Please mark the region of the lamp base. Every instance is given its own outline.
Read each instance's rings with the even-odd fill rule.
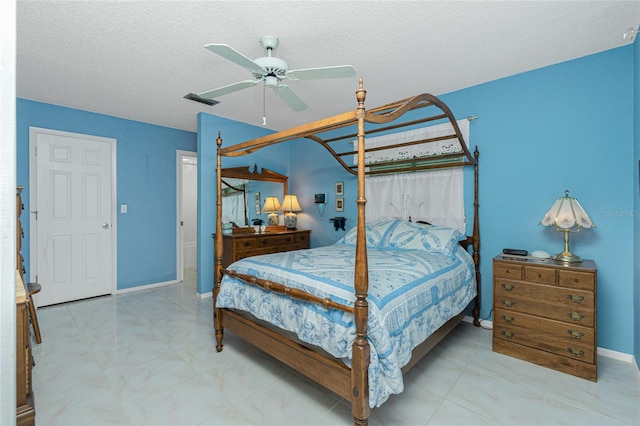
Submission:
[[[583,261],[582,258],[567,251],[561,253],[559,253],[552,256],[552,259],[559,262],[566,263],[579,263]]]
[[[286,213],[284,216],[284,224],[287,229],[291,229],[292,230],[296,229],[297,223],[297,217],[295,213],[289,212],[291,213]]]
[[[270,226],[277,226],[279,223],[279,217],[276,213],[272,213],[268,215],[267,220],[267,225]]]

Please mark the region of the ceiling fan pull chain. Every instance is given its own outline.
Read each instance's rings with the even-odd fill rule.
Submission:
[[[266,87],[263,83],[263,121],[262,125],[266,127]]]

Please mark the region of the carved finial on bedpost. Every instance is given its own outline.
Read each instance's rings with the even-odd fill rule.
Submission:
[[[364,109],[364,104],[366,96],[366,91],[363,86],[363,81],[362,76],[359,80],[359,87],[356,92],[356,97],[358,104],[358,109]]]

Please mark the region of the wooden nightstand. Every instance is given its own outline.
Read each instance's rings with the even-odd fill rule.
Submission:
[[[310,246],[310,230],[293,230],[291,231],[235,234],[223,236],[223,255],[222,266],[226,268],[231,263],[242,258],[251,256],[303,249],[308,249]]]
[[[597,316],[596,295],[597,271],[595,263],[591,260],[573,264],[562,264],[549,259],[545,260],[514,256],[498,255],[493,260],[493,351],[498,352],[593,381],[597,381],[597,333],[596,320]]]

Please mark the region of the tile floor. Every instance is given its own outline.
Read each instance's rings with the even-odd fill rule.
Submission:
[[[38,313],[44,343],[34,346],[33,386],[36,400],[37,425],[352,425],[349,405],[338,397],[309,383],[294,372],[227,333],[224,352],[216,353],[214,346],[211,299],[198,299],[195,294],[195,281],[189,281],[182,284],[41,308]],[[393,396],[379,408],[372,410],[371,425],[640,425],[640,381],[632,365],[603,357],[599,358],[599,382],[593,383],[491,352],[491,332],[463,323],[407,375],[403,394]]]

